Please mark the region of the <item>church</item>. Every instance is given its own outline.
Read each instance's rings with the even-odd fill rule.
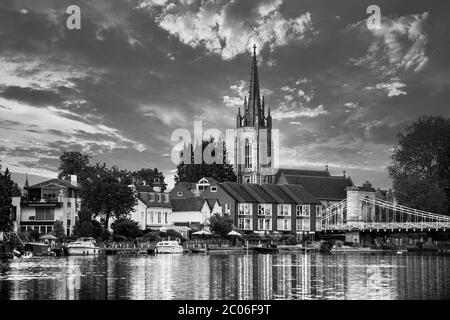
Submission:
[[[346,196],[346,188],[354,185],[350,177],[346,177],[345,172],[340,176],[331,176],[327,165],[325,170],[312,170],[273,168],[272,154],[274,154],[272,136],[272,118],[270,114],[270,107],[266,107],[264,96],[261,96],[256,52],[256,46],[254,46],[253,51],[250,76],[249,91],[243,102],[243,111],[239,108],[236,120],[237,136],[235,140],[235,156],[234,167],[237,177],[237,182],[242,184],[247,183],[260,184],[291,184],[300,185],[304,187],[326,206],[331,203],[343,200]]]
[[[239,108],[236,118],[236,136],[234,142],[234,168],[237,178],[237,182],[219,182],[211,177],[203,177],[199,181],[181,182],[177,183],[170,193],[172,199],[177,200],[207,199],[216,201],[222,213],[231,217],[234,225],[240,232],[271,233],[290,232],[302,237],[307,234],[321,231],[321,217],[323,209],[347,198],[347,188],[355,186],[350,177],[346,176],[345,172],[340,176],[331,176],[327,166],[322,170],[313,170],[280,168],[275,170],[273,153],[272,117],[263,97],[260,92],[256,47],[254,46],[253,50],[249,91],[243,102],[243,109]]]

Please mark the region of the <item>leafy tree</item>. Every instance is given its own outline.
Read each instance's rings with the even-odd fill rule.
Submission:
[[[232,225],[232,220],[228,215],[222,216],[218,214],[214,214],[210,219],[209,222],[211,231],[212,231],[216,234],[218,234],[223,237],[225,237],[232,229],[233,223]]]
[[[65,237],[65,232],[63,224],[63,222],[59,220],[56,220],[53,225],[53,232],[52,230],[53,235],[59,239],[59,240],[63,240]]]
[[[107,174],[102,177],[86,182],[81,189],[81,196],[85,207],[96,216],[100,216],[103,220],[105,230],[107,230],[109,225],[109,221],[112,217],[118,220],[127,216],[134,208],[136,201],[136,196],[132,189],[119,181],[113,176]]]
[[[392,162],[389,168],[389,174],[393,180],[395,197],[401,204],[423,210],[444,214],[450,214],[450,119],[439,116],[423,116],[406,128],[405,131],[398,135],[398,143],[392,157]],[[425,201],[417,201],[422,198]]]
[[[79,152],[64,152],[60,157],[59,173],[58,178],[61,179],[69,180],[71,175],[77,175],[81,183],[87,178],[89,163],[90,156]]]
[[[143,231],[140,228],[138,222],[132,220],[127,218],[123,218],[118,220],[113,223],[112,223],[111,227],[113,231],[113,235],[118,235],[123,236],[129,238],[134,238],[142,236]]]
[[[104,230],[104,229],[101,223],[95,220],[77,220],[74,226],[73,231],[74,236],[79,237],[92,237],[97,238],[95,239],[102,238],[103,239],[108,237],[108,232]]]
[[[183,160],[177,167],[177,173],[174,178],[176,183],[181,182],[194,182],[199,180],[203,177],[210,177],[215,179],[220,182],[235,182],[237,178],[232,165],[227,162],[227,152],[225,142],[221,141],[215,142],[214,138],[211,137],[210,139],[202,141],[201,151],[202,155],[206,148],[211,149],[216,149],[220,151],[222,160],[222,163],[213,162],[212,164],[207,164],[203,158],[202,164],[194,164],[194,156],[195,152],[200,146],[193,147],[192,144],[185,149],[182,154],[188,155],[187,151],[190,149],[191,156],[190,163],[185,163]],[[210,156],[215,157],[215,151],[212,151]]]
[[[144,168],[132,173],[134,179],[137,184],[144,184],[148,185],[153,186],[155,179],[159,180],[159,181],[161,185],[161,190],[163,191],[166,189],[167,185],[164,181],[164,175],[160,172],[159,172],[157,168],[153,169],[148,168]]]
[[[0,231],[4,231],[7,232],[12,230],[13,224],[11,218],[12,208],[13,210],[12,202],[13,182],[11,179],[8,167],[2,175],[0,170]],[[1,165],[0,168],[1,171]]]

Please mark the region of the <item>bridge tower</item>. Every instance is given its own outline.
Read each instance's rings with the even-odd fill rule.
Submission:
[[[344,223],[348,223],[356,227],[360,226],[363,227],[364,223],[371,222],[375,220],[375,207],[371,204],[375,199],[375,190],[372,186],[370,182],[366,181],[362,187],[354,186],[347,188],[347,206],[346,217],[344,217]],[[351,242],[360,242],[360,231],[350,231],[346,233],[346,241]],[[364,199],[371,200],[371,202],[365,202],[361,200]]]

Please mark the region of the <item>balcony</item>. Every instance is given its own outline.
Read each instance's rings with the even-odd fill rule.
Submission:
[[[22,197],[21,200],[21,206],[24,207],[62,207],[63,204],[62,197],[42,198],[32,198]]]

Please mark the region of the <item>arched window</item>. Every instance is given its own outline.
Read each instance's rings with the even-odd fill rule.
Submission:
[[[252,147],[250,142],[249,139],[246,139],[245,142],[245,150],[244,154],[245,160],[245,168],[252,168]]]

